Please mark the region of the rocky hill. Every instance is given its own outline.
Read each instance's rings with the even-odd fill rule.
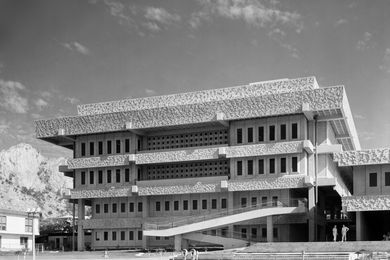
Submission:
[[[43,217],[54,217],[71,214],[71,208],[67,201],[62,198],[63,189],[72,187],[72,179],[64,176],[63,173],[58,172],[58,165],[65,163],[65,158],[49,159],[44,157],[34,148],[28,144],[21,143],[6,150],[0,151],[0,208],[26,211],[27,208],[40,207],[43,213]]]

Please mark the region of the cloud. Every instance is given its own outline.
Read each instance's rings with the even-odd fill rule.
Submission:
[[[153,96],[157,94],[158,93],[154,90],[150,89],[145,89],[145,93],[149,96]]]
[[[169,24],[173,23],[178,22],[182,19],[181,18],[180,16],[176,14],[172,14],[163,8],[149,7],[147,7],[145,11],[145,13],[144,17],[148,20],[154,21],[163,24]]]
[[[359,138],[363,140],[367,140],[366,141],[374,139],[375,136],[373,132],[365,131],[360,131],[358,134]]]
[[[200,24],[202,20],[210,20],[212,16],[217,16],[233,20],[241,20],[252,26],[264,28],[268,26],[274,26],[277,24],[287,25],[295,29],[297,33],[301,32],[303,28],[302,16],[296,12],[283,11],[278,9],[274,0],[269,7],[267,7],[258,1],[254,0],[220,0],[216,1],[206,0],[200,2],[202,7],[200,11],[193,14],[190,23],[193,28],[197,28]]]
[[[74,51],[84,55],[90,55],[90,50],[86,47],[80,43],[76,42],[73,42],[69,43],[63,43],[62,45],[66,48],[72,51]]]
[[[35,102],[34,102],[37,107],[39,111],[43,109],[44,107],[48,106],[48,102],[47,102],[41,98],[37,98],[39,99],[35,100]]]
[[[144,26],[151,31],[157,32],[161,30],[161,29],[156,23],[152,22],[146,22],[148,23],[144,23]]]
[[[24,114],[29,110],[28,102],[27,98],[22,97],[20,92],[22,92],[26,90],[25,86],[18,82],[12,81],[5,81],[1,79],[0,80],[0,107],[1,107],[10,112]]]
[[[379,67],[383,72],[388,73],[390,74],[390,48],[387,48],[385,51],[384,57],[383,58],[382,63]]]
[[[372,34],[368,32],[365,32],[364,35],[363,39],[358,41],[356,45],[356,49],[360,51],[363,51],[372,48],[374,44],[372,41]]]
[[[348,21],[345,19],[340,19],[335,22],[334,26],[337,27],[341,25],[346,24]]]
[[[6,134],[8,130],[10,127],[10,123],[4,119],[0,119],[0,134]]]
[[[80,102],[80,100],[74,97],[63,97],[64,101],[69,102],[69,103],[74,105]]]
[[[365,116],[360,114],[354,113],[353,117],[356,119],[366,119],[366,117]]]
[[[285,40],[286,34],[283,30],[280,29],[280,28],[276,28],[271,31],[268,34],[269,37],[276,42],[283,48],[287,50],[290,56],[294,58],[299,59],[300,57],[298,49],[296,48],[291,44],[287,43],[286,38]]]

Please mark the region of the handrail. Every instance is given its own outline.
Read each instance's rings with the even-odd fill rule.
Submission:
[[[279,200],[275,201],[269,201],[265,203],[261,203],[254,205],[249,205],[247,206],[210,214],[191,217],[182,220],[174,221],[168,221],[157,223],[143,223],[143,230],[156,230],[167,229],[194,223],[209,220],[214,218],[227,216],[237,214],[254,210],[259,209],[279,207],[307,207],[307,199],[291,199],[286,203]]]

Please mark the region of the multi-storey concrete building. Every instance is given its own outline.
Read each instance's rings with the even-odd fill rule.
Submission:
[[[353,186],[353,174],[350,167],[338,167],[337,160],[349,165],[343,159],[350,151],[361,150],[345,90],[343,86],[320,88],[314,77],[253,83],[238,87],[83,105],[78,106],[78,116],[35,121],[37,138],[74,150],[74,158],[68,160],[68,164],[60,167],[63,172],[74,179],[74,189],[70,191],[70,200],[78,205],[78,249],[83,250],[83,229],[92,230],[93,238],[91,244],[92,249],[142,247],[174,247],[178,249],[189,244],[221,244],[227,247],[245,244],[249,241],[301,241],[328,240],[333,226],[347,223],[353,230],[355,215],[342,213],[342,196],[348,202],[354,199],[351,195],[352,191],[359,195],[364,192]],[[86,205],[92,206],[92,219],[84,220]],[[363,222],[363,214],[357,213],[358,224]],[[362,228],[358,225],[358,235]]]

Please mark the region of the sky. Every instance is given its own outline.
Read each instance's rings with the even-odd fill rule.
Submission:
[[[31,144],[43,154],[50,157],[72,156],[70,151],[36,139],[33,120],[75,115],[78,104],[90,103],[235,86],[266,80],[315,76],[320,86],[345,85],[362,148],[390,147],[390,1],[384,0],[316,0],[262,1],[248,0],[200,1],[168,0],[164,1],[84,0],[36,0],[32,1],[12,0],[0,0],[0,150],[22,142]]]

